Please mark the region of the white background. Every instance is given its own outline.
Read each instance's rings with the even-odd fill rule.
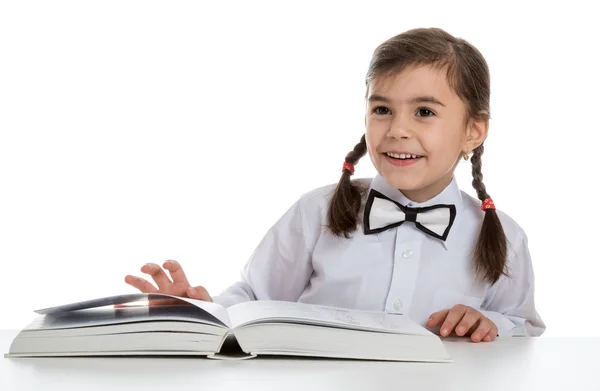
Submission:
[[[437,26],[476,45],[486,58],[492,74],[491,125],[483,161],[484,181],[497,206],[518,221],[528,233],[535,271],[537,308],[548,326],[545,336],[600,335],[597,284],[599,265],[597,223],[600,218],[597,193],[599,61],[596,53],[600,28],[587,4],[568,1],[568,7],[524,2],[499,6],[485,2],[427,1],[297,2],[105,1],[2,1],[0,8],[0,202],[1,328],[22,328],[33,318],[33,309],[91,298],[135,291],[122,280],[127,273],[138,273],[143,263],[179,259],[193,284],[203,284],[215,295],[234,281],[257,243],[276,220],[303,192],[339,180],[343,158],[364,133],[364,78],[372,52],[379,43],[409,28]],[[469,163],[462,162],[456,173],[460,185],[472,195]],[[376,174],[367,157],[357,165],[356,178]]]

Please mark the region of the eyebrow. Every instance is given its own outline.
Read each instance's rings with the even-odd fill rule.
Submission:
[[[433,96],[419,96],[411,98],[406,102],[410,104],[421,103],[429,103],[445,107],[445,105]],[[390,99],[386,97],[381,95],[373,94],[368,98],[369,102],[376,102],[391,103]]]

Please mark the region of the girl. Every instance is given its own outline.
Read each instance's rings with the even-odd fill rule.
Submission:
[[[366,76],[366,133],[345,159],[338,184],[315,189],[303,195],[266,234],[246,265],[239,281],[213,299],[202,286],[192,287],[177,261],[166,261],[163,266],[170,274],[171,280],[159,265],[147,264],[140,270],[152,277],[157,287],[142,278],[128,275],[124,281],[145,293],[160,292],[217,302],[226,306],[249,300],[283,300],[404,314],[442,335],[470,336],[471,341],[492,341],[498,336],[540,336],[546,328],[534,305],[534,278],[526,235],[517,223],[504,213],[497,211],[482,181],[481,162],[489,122],[490,78],[486,62],[476,47],[439,29],[412,29],[383,43],[375,51]],[[468,160],[470,155],[474,185],[479,201],[460,190],[453,173],[461,159]],[[376,178],[351,180],[355,165],[367,152],[378,173]]]

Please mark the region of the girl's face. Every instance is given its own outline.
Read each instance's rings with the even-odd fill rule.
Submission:
[[[445,69],[440,70],[428,66],[408,67],[399,74],[374,78],[367,91],[367,112],[365,118],[367,148],[373,164],[389,185],[399,189],[408,198],[416,202],[423,202],[437,195],[450,183],[455,167],[465,152],[470,152],[482,143],[487,135],[488,120],[480,121],[471,120],[465,124],[466,107],[460,98],[453,91],[447,83]]]

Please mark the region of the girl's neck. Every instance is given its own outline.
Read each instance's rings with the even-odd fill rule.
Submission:
[[[439,180],[423,188],[412,190],[405,190],[399,189],[404,195],[407,198],[413,202],[422,203],[432,199],[438,195],[451,183],[452,179],[452,174],[445,176]]]

